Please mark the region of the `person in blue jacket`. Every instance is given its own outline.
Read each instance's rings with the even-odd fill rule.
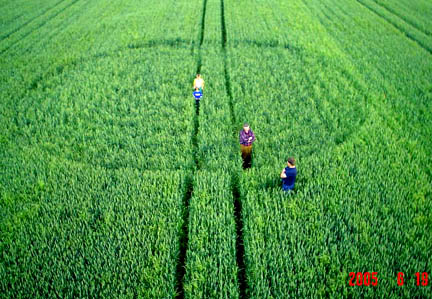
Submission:
[[[199,113],[199,109],[200,99],[202,98],[203,94],[201,90],[197,87],[196,87],[193,93],[193,97],[194,95],[196,105],[197,113]]]
[[[295,182],[297,173],[297,170],[295,164],[295,160],[292,156],[287,159],[287,167],[284,168],[281,173],[280,176],[282,180],[282,190],[285,191],[289,191],[294,189]]]

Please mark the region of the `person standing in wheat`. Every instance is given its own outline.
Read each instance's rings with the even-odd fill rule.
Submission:
[[[243,128],[240,132],[239,134],[239,138],[241,151],[243,162],[243,167],[244,169],[249,168],[251,167],[252,157],[252,144],[255,140],[255,136],[253,132],[250,128],[248,123],[244,123]]]
[[[201,93],[203,93],[203,91],[205,83],[203,79],[202,78],[200,73],[197,73],[193,83],[193,89],[194,91],[198,88]]]
[[[282,171],[280,175],[282,182],[282,190],[285,191],[290,191],[294,189],[295,182],[297,174],[297,170],[295,164],[295,160],[292,156],[287,159],[287,165]]]
[[[202,97],[203,96],[202,91],[199,90],[199,88],[195,88],[195,91],[193,93],[194,99],[195,97],[196,111],[197,116],[199,113],[200,101]]]

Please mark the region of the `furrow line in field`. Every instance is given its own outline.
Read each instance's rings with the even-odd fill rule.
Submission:
[[[367,100],[379,96],[376,94],[368,96],[372,91],[367,87],[369,85],[361,75],[356,71],[350,71],[345,68],[341,68],[342,73],[345,78],[353,82],[355,88],[358,90],[364,95],[369,107],[366,109],[364,114],[371,115],[377,112],[379,117],[384,124],[389,122],[397,123],[395,117],[385,110],[380,108],[376,101]],[[338,18],[338,22],[343,23],[344,21],[342,18],[338,17],[338,13],[334,10],[334,6],[332,6],[327,3],[323,2],[324,8],[319,11],[324,15],[328,22],[334,22],[335,18]],[[357,135],[357,132],[362,130],[366,124],[366,119],[363,119],[357,128],[345,136],[341,141],[337,143],[337,146],[341,146]],[[327,25],[322,19],[323,17],[318,15],[319,22],[331,36],[332,34]],[[339,48],[349,60],[353,61],[356,59],[350,52]],[[303,1],[307,8],[312,12],[312,8],[307,5],[307,1]],[[426,174],[428,177],[432,177],[430,173],[426,169]],[[346,14],[342,7],[338,6],[340,11]],[[334,38],[334,41],[339,44],[341,43],[338,39]],[[324,12],[327,10],[332,13],[330,15]],[[386,74],[380,72],[383,76]]]
[[[181,228],[181,234],[179,240],[179,259],[176,270],[177,279],[177,283],[176,290],[177,288],[176,298],[185,298],[185,293],[184,286],[186,270],[186,260],[189,237],[188,231],[189,227],[190,203],[193,193],[194,175],[200,168],[198,157],[198,142],[197,138],[199,130],[199,106],[197,106],[195,115],[194,116],[194,128],[191,139],[192,139],[193,152],[195,167],[192,171],[192,173],[186,181],[186,186],[183,204],[183,222]],[[207,5],[207,0],[203,0],[203,6],[200,27],[200,31],[197,55],[197,73],[200,73],[202,64],[201,48],[204,38],[206,9]]]
[[[247,281],[246,280],[246,268],[244,258],[245,252],[244,245],[242,211],[242,204],[239,186],[239,180],[236,173],[232,173],[231,180],[231,186],[233,198],[234,217],[236,229],[236,259],[238,268],[237,277],[239,288],[239,298],[246,298]],[[232,91],[230,78],[228,68],[227,38],[227,33],[225,17],[225,13],[224,0],[221,0],[221,35],[224,60],[224,65],[225,85],[227,94],[229,101],[230,116],[231,116],[233,138],[236,139],[236,119],[234,109]]]
[[[22,47],[20,44],[20,50],[23,52],[29,52],[33,50],[38,47],[42,47],[49,44],[58,37],[62,36],[63,32],[67,32],[68,27],[76,25],[78,18],[82,15],[84,15],[87,10],[87,8],[91,1],[85,0],[80,2],[81,7],[76,7],[60,18],[56,19],[54,26],[50,26],[55,28],[49,31],[49,33],[43,35],[43,37],[39,38],[37,43],[31,43],[30,45],[27,43],[22,43]],[[109,11],[105,7],[101,7],[101,11]],[[99,20],[99,16],[94,16],[94,18]]]
[[[359,4],[366,8],[384,20],[395,28],[399,31],[405,36],[409,39],[413,41],[420,47],[427,51],[430,54],[432,54],[432,48],[427,45],[426,45],[420,40],[419,40],[410,33],[405,30],[399,25],[396,23],[392,21],[381,13],[376,10],[369,5],[360,0],[356,0]]]
[[[192,48],[195,45],[194,41],[182,39],[181,38],[178,38],[174,39],[153,39],[149,40],[144,43],[131,43],[126,46],[130,49],[140,49],[144,48],[163,47],[172,47],[174,50],[180,48],[189,48],[192,44]]]
[[[184,288],[183,286],[185,273],[186,271],[185,267],[186,263],[186,255],[189,238],[188,233],[189,207],[192,195],[193,189],[193,173],[189,174],[185,181],[185,191],[183,201],[183,222],[181,228],[180,236],[179,241],[179,260],[176,269],[176,278],[177,276],[176,287],[177,291],[176,298],[184,298]]]
[[[432,36],[432,31],[430,31],[426,29],[421,27],[417,24],[413,22],[401,14],[397,12],[394,9],[383,3],[373,0],[375,3],[390,13],[396,16],[402,20],[406,23],[410,25],[420,31],[427,35]]]
[[[226,90],[229,100],[230,114],[233,127],[233,131],[234,137],[236,133],[235,128],[236,120],[234,111],[233,100],[232,92],[229,73],[228,70],[228,57],[226,47],[227,42],[226,29],[224,4],[224,0],[221,0],[221,23],[222,31],[221,29],[222,35],[222,45],[224,57],[224,64],[225,84]]]
[[[9,37],[13,34],[17,32],[26,26],[30,23],[56,7],[61,3],[65,1],[66,0],[60,0],[53,5],[47,8],[43,11],[37,15],[24,22],[24,23],[20,25],[16,28],[0,37],[0,41],[2,41],[7,38]]]
[[[204,39],[205,23],[206,10],[207,4],[207,0],[204,0],[203,3],[203,10],[201,22],[200,40],[199,46],[201,47],[203,43]]]
[[[242,206],[241,194],[239,188],[239,181],[238,176],[234,173],[231,177],[231,185],[233,198],[234,212],[234,216],[236,228],[236,258],[238,269],[237,279],[239,286],[239,298],[246,298],[247,281],[246,280],[246,268],[244,258],[245,251],[244,247],[243,234]]]
[[[205,18],[206,14],[207,0],[204,0],[203,3],[203,9],[200,27],[201,27],[200,32],[200,39],[198,49],[198,56],[197,73],[200,73],[201,71],[202,62],[201,47],[203,43],[204,39],[205,25]],[[197,113],[199,112],[197,109]]]
[[[0,55],[1,55],[7,51],[21,41],[27,37],[34,32],[38,30],[48,23],[48,22],[56,17],[60,14],[68,9],[79,1],[81,0],[75,0],[70,3],[58,11],[49,16],[47,19],[42,22],[37,26],[33,29],[26,33],[21,37],[17,40],[8,46],[4,49],[0,51]]]
[[[120,47],[113,49],[115,50],[101,52],[93,55],[80,57],[74,59],[69,61],[70,62],[60,64],[50,69],[45,73],[38,76],[32,80],[25,90],[32,90],[37,89],[41,82],[48,79],[52,77],[61,75],[66,69],[71,68],[88,63],[90,61],[94,61],[102,58],[106,58],[112,56],[117,53],[121,53],[125,51],[132,50],[139,50],[145,48],[172,47],[172,51],[179,49],[186,49],[194,46],[193,41],[190,41],[178,39],[171,39],[167,40],[150,40],[145,43],[134,44],[134,43],[129,44],[125,47]]]
[[[340,23],[344,22],[342,18],[337,13],[332,6],[322,2],[323,7],[319,10],[322,15],[316,14],[318,21],[326,31],[331,39],[337,46],[341,54],[345,57],[347,61],[352,61],[356,59],[347,51],[340,47],[340,41],[335,37],[334,37],[329,29],[328,23],[336,22],[335,20]],[[344,66],[344,64],[340,64],[334,68],[339,70],[343,78],[349,81],[360,93],[364,98],[364,103],[365,111],[362,115],[366,115],[370,113],[371,108],[366,108],[370,103],[368,94],[369,94],[368,84],[362,79],[358,72]],[[366,124],[366,118],[361,118],[357,126],[349,131],[340,138],[334,141],[336,146],[341,146],[356,136],[356,132]],[[321,111],[319,103],[315,100],[315,107],[321,120],[325,121],[320,112]],[[302,2],[311,14],[315,14],[313,9],[309,4],[308,1],[302,1]],[[317,149],[310,153],[311,154],[320,153],[323,149]],[[307,74],[306,77],[310,85],[310,75]],[[331,130],[327,123],[326,126],[327,130]]]

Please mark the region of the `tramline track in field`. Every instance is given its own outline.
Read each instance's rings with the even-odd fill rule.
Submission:
[[[50,21],[55,18],[60,14],[68,9],[81,0],[75,0],[70,3],[58,11],[52,14],[38,25],[37,26],[26,33],[18,39],[5,48],[1,50],[0,51],[0,55],[1,55],[6,52],[21,41],[27,37],[34,32],[38,30],[44,26]]]
[[[197,138],[199,130],[199,105],[194,116],[194,129],[191,137],[192,141],[194,160],[195,168],[193,169],[191,174],[186,181],[186,187],[183,205],[183,222],[181,228],[181,234],[179,240],[179,258],[176,270],[177,281],[176,286],[177,291],[176,298],[185,298],[185,290],[184,286],[186,270],[186,260],[189,238],[188,232],[189,228],[190,202],[193,196],[194,178],[196,173],[200,168],[198,157],[198,142]],[[197,54],[197,73],[200,73],[202,65],[202,58],[201,47],[204,40],[205,20],[207,0],[204,0],[203,2],[202,19],[201,17],[199,40]]]
[[[391,20],[386,16],[382,13],[380,12],[376,9],[371,7],[371,5],[366,4],[364,1],[360,0],[356,0],[359,4],[367,9],[391,25],[396,29],[403,35],[414,42],[420,47],[422,48],[430,54],[432,54],[432,47],[426,44],[422,41],[417,38],[411,33],[404,29],[402,26]],[[423,30],[422,33],[424,33]]]
[[[427,35],[432,37],[432,31],[429,30],[420,26],[416,23],[412,21],[408,18],[398,12],[394,9],[388,5],[381,2],[376,1],[378,0],[372,0],[379,6],[380,6],[387,11],[392,14],[396,16],[408,24]]]
[[[207,4],[207,0],[204,0],[203,3],[203,9],[201,22],[200,27],[200,37],[198,49],[198,56],[197,69],[197,73],[199,73],[201,72],[202,62],[202,58],[201,47],[203,43],[204,39],[205,23],[206,10]]]
[[[241,194],[239,188],[239,182],[238,175],[236,172],[231,175],[231,186],[233,198],[234,214],[236,233],[236,259],[238,268],[237,277],[239,288],[239,298],[246,298],[247,283],[246,278],[246,267],[244,257],[245,253],[243,233],[242,205]],[[236,119],[234,109],[232,90],[228,68],[227,38],[227,33],[225,17],[225,11],[224,0],[221,0],[221,41],[223,50],[224,68],[225,84],[227,95],[229,100],[228,105],[229,105],[233,138],[236,139]]]
[[[83,10],[87,13],[93,3],[91,1],[85,0],[86,2],[80,1],[80,7],[74,6],[76,7],[60,18],[55,19],[56,24],[55,29],[51,31],[38,40],[38,43],[27,45],[27,47],[22,47],[21,51],[32,51],[39,46],[40,47],[45,47],[48,45],[64,32],[70,32],[68,29],[69,27],[74,25],[80,17],[84,15]],[[114,9],[115,5],[110,5],[111,11],[105,6],[100,5],[101,14],[93,17],[100,21],[106,16]],[[85,34],[81,37],[85,38]],[[54,20],[53,18],[49,21]]]
[[[0,42],[8,38],[15,33],[19,31],[25,27],[33,21],[47,13],[49,11],[53,9],[66,0],[60,0],[53,5],[47,8],[43,11],[37,15],[29,19],[22,24],[17,27],[9,32],[1,36],[0,37]]]

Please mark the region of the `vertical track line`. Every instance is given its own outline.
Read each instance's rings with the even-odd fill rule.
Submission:
[[[183,201],[183,209],[182,213],[183,221],[181,228],[179,240],[179,258],[176,269],[176,298],[184,298],[184,281],[186,261],[186,256],[188,241],[188,231],[189,209],[189,205],[193,190],[193,173],[188,175],[185,181],[185,189]]]
[[[243,239],[242,203],[241,198],[241,194],[239,188],[239,178],[237,173],[233,172],[231,176],[231,186],[233,198],[233,205],[236,230],[236,258],[238,269],[237,277],[239,288],[239,298],[246,298],[247,281],[246,280],[246,268],[244,258],[244,252],[245,254]],[[225,85],[227,94],[229,101],[229,106],[232,125],[232,132],[234,140],[236,140],[236,119],[234,109],[232,92],[230,78],[228,68],[227,38],[227,34],[225,16],[224,0],[221,0],[221,38],[224,61],[224,65]]]
[[[200,38],[198,49],[198,54],[197,71],[195,72],[200,73],[201,71],[202,62],[201,47],[202,45],[204,40],[205,24],[206,8],[207,4],[207,0],[204,0],[203,3],[203,9],[201,21]]]
[[[184,285],[186,270],[186,258],[189,238],[188,233],[190,209],[190,203],[193,193],[193,187],[195,174],[200,168],[198,157],[198,142],[197,138],[199,130],[199,106],[196,106],[196,111],[194,117],[194,127],[191,139],[193,148],[194,166],[185,181],[185,190],[183,202],[183,223],[182,223],[179,241],[179,257],[176,269],[176,276],[177,280],[176,285],[176,298],[183,299],[185,296],[184,289]],[[201,47],[204,41],[205,21],[207,0],[203,0],[202,18],[201,19],[199,40],[197,52],[197,65],[196,72],[200,74],[202,63]],[[191,51],[194,54],[194,45]]]
[[[225,81],[225,85],[229,101],[230,114],[233,127],[233,131],[234,137],[236,133],[235,128],[236,120],[234,111],[233,100],[232,92],[229,73],[228,70],[228,57],[226,47],[227,42],[227,38],[225,16],[224,0],[221,0],[221,21],[222,41],[222,45],[224,57],[224,67]]]

